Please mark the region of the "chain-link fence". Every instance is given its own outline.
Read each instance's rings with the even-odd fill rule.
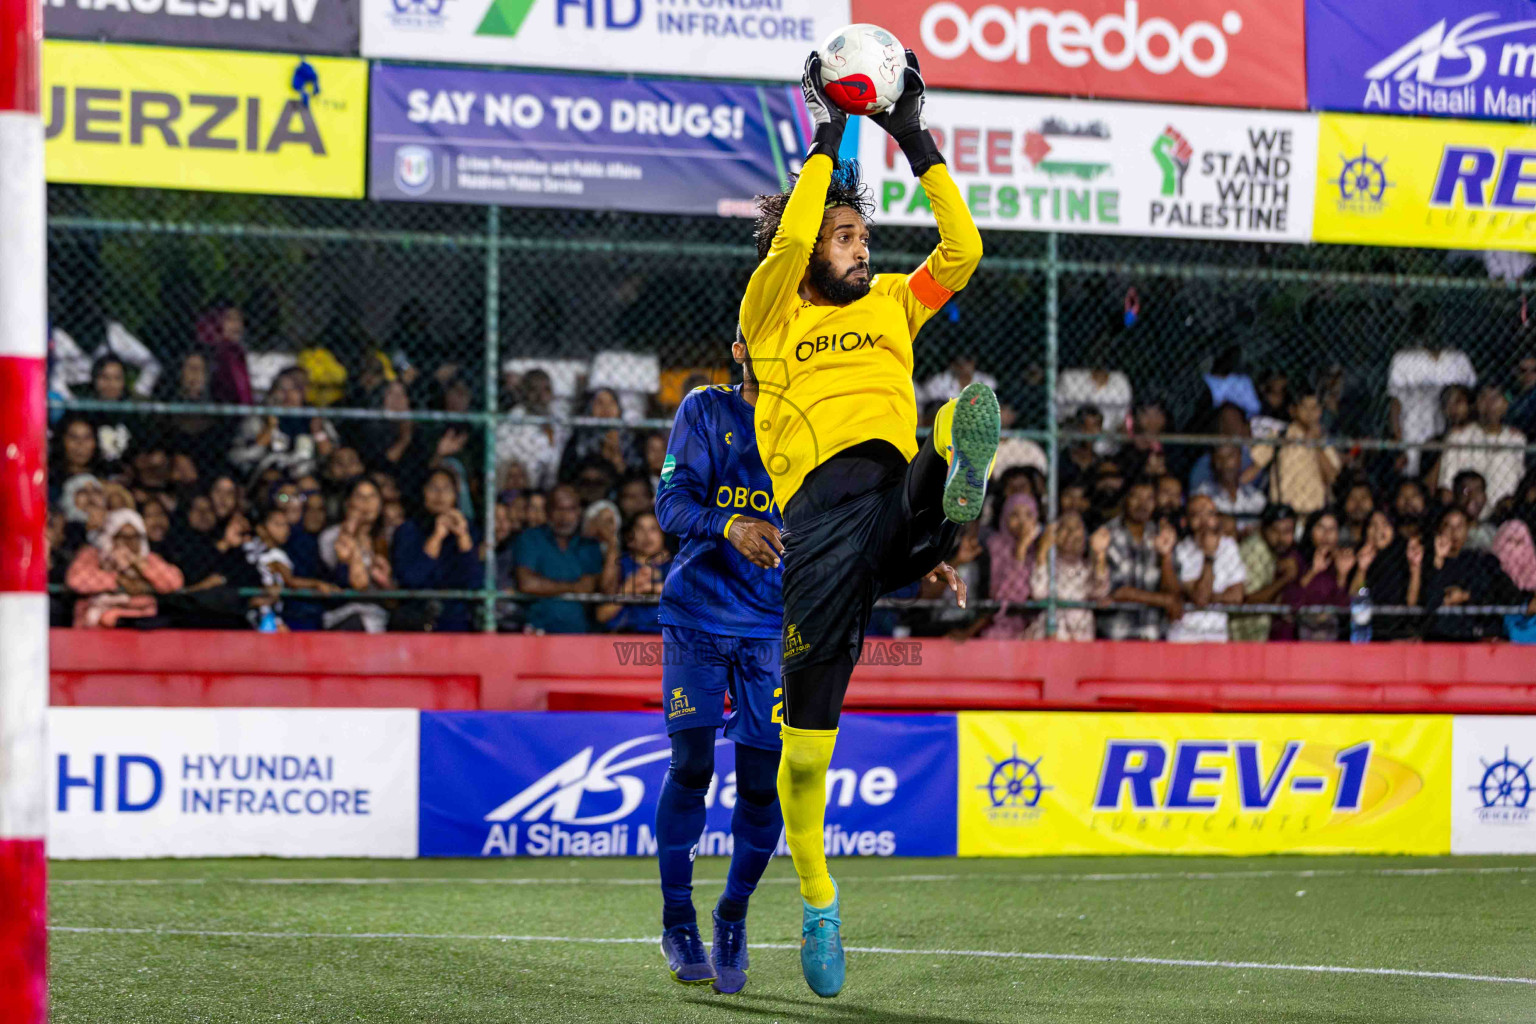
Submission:
[[[756,261],[747,221],[55,186],[50,189],[52,575],[56,623],[278,628],[648,630],[668,560],[649,530],[631,528],[654,501],[673,411],[692,386],[738,379],[729,352],[740,294]],[[987,514],[954,559],[972,590],[965,612],[935,584],[913,585],[877,610],[872,633],[1199,639],[1347,636],[1373,619],[1375,638],[1505,636],[1536,590],[1536,486],[1526,470],[1536,459],[1536,334],[1526,315],[1534,284],[1528,258],[1400,249],[1272,245],[990,232],[981,271],[917,338],[914,373],[923,421],[974,374],[996,383],[1008,428]],[[875,226],[875,269],[916,267],[935,240],[930,231]],[[583,556],[540,566],[523,538],[575,514]],[[105,531],[145,531],[153,559],[125,559]]]

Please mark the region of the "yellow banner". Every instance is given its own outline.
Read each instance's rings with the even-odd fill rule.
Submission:
[[[1247,854],[1303,852],[1447,853],[1450,841],[1451,717],[1399,716],[1099,714],[1095,713],[964,713],[959,716],[959,854],[965,856],[1125,853]]]
[[[357,60],[45,40],[43,62],[47,179],[56,182],[361,198],[363,194],[367,112],[367,64]]]
[[[1499,248],[1530,250],[1536,247],[1536,128],[1513,124],[1442,119],[1321,114],[1313,238],[1325,242],[1482,249]]]

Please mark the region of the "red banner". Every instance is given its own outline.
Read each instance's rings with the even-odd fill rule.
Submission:
[[[937,87],[1231,106],[1301,109],[1307,107],[1303,0],[1004,0],[852,0],[853,20],[879,23],[917,53],[926,82]]]

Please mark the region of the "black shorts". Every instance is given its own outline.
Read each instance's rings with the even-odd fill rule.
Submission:
[[[916,582],[955,550],[961,527],[947,519],[942,510],[942,494],[948,466],[927,440],[910,465],[888,441],[869,441],[841,452],[811,472],[784,511],[783,568],[784,642],[782,660],[784,673],[843,660],[850,669],[858,658],[873,605],[881,595]]]

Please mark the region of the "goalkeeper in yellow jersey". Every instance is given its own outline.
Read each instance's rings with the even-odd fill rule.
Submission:
[[[867,216],[873,207],[853,165],[835,163],[847,117],[823,94],[817,55],[807,61],[801,88],[816,128],[815,141],[790,194],[760,197],[756,240],[760,259],[741,304],[740,323],[761,392],[755,415],[757,443],[783,514],[783,748],[777,786],[804,904],[802,965],[808,985],[820,996],[836,996],[845,978],[838,895],[824,856],[825,785],[842,703],[877,596],[940,570],[959,589],[944,559],[957,543],[960,525],[978,518],[1001,427],[997,399],[987,386],[975,382],[939,410],[931,437],[916,445],[917,410],[912,379],[914,334],[969,280],[982,255],[981,237],[923,121],[924,86],[911,51],[904,92],[894,108],[871,119],[894,137],[919,177],[937,220],[941,244],[911,274],[872,274]]]

